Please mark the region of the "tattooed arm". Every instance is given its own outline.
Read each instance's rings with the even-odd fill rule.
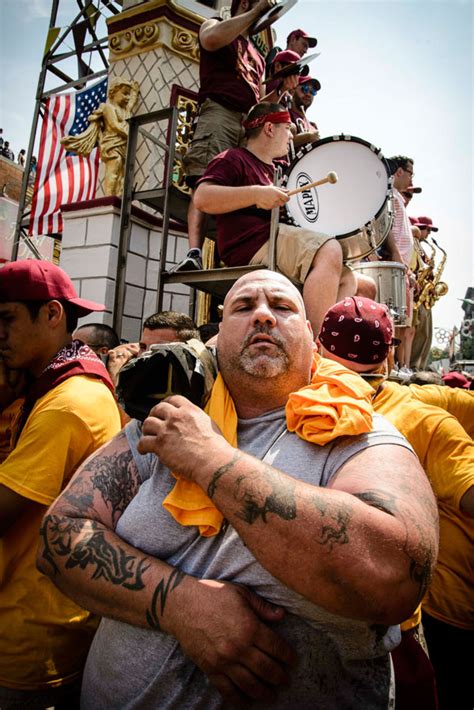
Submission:
[[[315,603],[334,613],[382,624],[396,623],[408,617],[424,594],[437,554],[437,509],[429,483],[416,458],[405,448],[394,445],[382,445],[368,448],[352,458],[340,469],[327,488],[308,485],[230,446],[216,430],[206,415],[182,398],[173,397],[155,408],[156,416],[146,420],[139,448],[142,452],[155,450],[166,464],[186,478],[197,482],[208,494],[261,564],[278,579]],[[177,446],[177,441],[186,441],[191,448]]]
[[[139,490],[140,480],[125,434],[121,433],[89,458],[78,471],[66,489],[51,507],[43,521],[37,562],[39,570],[49,576],[56,586],[83,607],[95,613],[137,626],[165,631],[176,637],[185,653],[208,675],[211,681],[224,696],[233,697],[237,688],[245,695],[257,698],[267,697],[270,687],[287,681],[287,666],[293,662],[293,653],[284,640],[280,638],[262,622],[280,620],[284,612],[243,587],[216,581],[196,579],[128,544],[115,533],[116,523]]]

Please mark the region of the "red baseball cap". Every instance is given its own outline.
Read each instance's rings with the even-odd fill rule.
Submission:
[[[301,59],[299,55],[295,52],[291,50],[284,50],[277,53],[274,58],[271,65],[273,65],[277,62],[284,63],[288,64],[297,62]]]
[[[293,36],[297,38],[304,37],[308,42],[308,46],[313,49],[317,44],[317,39],[314,37],[310,37],[304,30],[300,29],[296,29],[291,32],[290,33],[287,38],[287,44]]]
[[[321,85],[319,81],[319,80],[310,76],[300,76],[299,79],[299,85],[301,85],[305,83],[309,83],[309,82],[313,83],[317,91],[321,90]]]
[[[438,231],[438,227],[433,226],[433,222],[432,222],[431,218],[430,218],[426,216],[420,216],[422,217],[417,217],[414,226],[416,226],[420,228],[427,227],[432,231],[436,232]]]
[[[460,372],[456,371],[452,371],[442,377],[443,383],[450,387],[456,387],[468,389],[470,388],[470,383],[468,379]]]
[[[378,303],[368,298],[356,296],[346,298],[329,309],[325,315],[319,337],[320,341],[328,351],[341,358],[363,365],[379,364],[384,361],[393,342],[393,324],[386,305]]]
[[[69,302],[76,306],[79,316],[86,315],[91,312],[106,310],[105,306],[94,302],[79,298],[69,276],[59,267],[47,261],[41,260],[27,259],[19,261],[9,262],[0,268],[0,302],[12,302],[60,300]]]

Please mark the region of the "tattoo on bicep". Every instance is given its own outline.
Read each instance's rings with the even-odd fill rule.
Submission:
[[[92,478],[91,478],[93,489],[99,491],[103,500],[111,510],[114,523],[120,517],[138,491],[138,475],[131,450],[103,458],[99,457],[91,463]]]
[[[432,576],[433,562],[433,558],[432,554],[428,552],[425,557],[424,561],[421,563],[411,559],[410,562],[410,577],[414,583],[418,586],[418,590],[417,604],[419,604],[423,599],[429,586]]]
[[[352,515],[352,510],[349,506],[338,503],[336,508],[333,503],[328,503],[322,496],[314,495],[312,499],[314,505],[321,515],[321,526],[316,541],[323,546],[328,546],[331,552],[335,544],[341,545],[349,543],[349,537],[348,528]]]
[[[266,524],[268,514],[272,513],[284,520],[292,520],[297,517],[296,500],[294,491],[295,485],[288,478],[280,476],[278,471],[266,466],[263,471],[258,471],[255,476],[242,475],[235,480],[234,499],[243,504],[242,508],[236,512],[236,516],[247,523],[252,524],[259,519]],[[263,489],[270,489],[268,493]]]
[[[394,516],[397,511],[396,500],[394,495],[389,495],[386,491],[378,490],[371,490],[358,493],[352,493],[352,495],[368,505],[388,514]]]
[[[141,590],[145,587],[142,576],[150,566],[150,560],[145,556],[141,557],[128,553],[118,544],[111,543],[105,536],[105,531],[101,525],[95,521],[71,519],[53,515],[48,515],[44,520],[40,531],[44,542],[43,558],[51,564],[55,573],[61,572],[55,560],[58,556],[67,558],[64,565],[67,570],[78,566],[84,570],[91,566],[93,580],[104,579],[114,585],[120,586],[133,591]],[[76,535],[81,534],[81,539],[76,540]]]
[[[146,611],[146,619],[149,626],[153,629],[160,629],[160,616],[163,617],[168,596],[182,581],[186,575],[178,569],[173,569],[166,582],[164,578],[160,581],[155,590],[152,599],[150,609]]]

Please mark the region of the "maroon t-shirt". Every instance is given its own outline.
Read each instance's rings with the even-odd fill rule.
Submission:
[[[290,113],[292,121],[296,126],[297,129],[297,133],[311,132],[318,129],[316,123],[312,122],[304,115],[304,117],[299,113],[293,109],[290,109]]]
[[[260,96],[260,83],[263,77],[265,69],[265,61],[250,41],[242,36],[238,36],[231,44],[218,50],[210,52],[200,46],[200,80],[199,101],[200,105],[208,98],[231,110],[247,113],[254,104],[258,103]]]
[[[216,215],[217,231],[217,240],[219,253],[226,265],[231,266],[247,265],[253,256],[269,238],[270,230],[271,211],[257,208],[254,206],[224,214]],[[245,148],[233,148],[222,152],[210,162],[203,176],[197,181],[197,186],[203,182],[208,181],[224,186],[245,186],[273,184],[274,167],[262,161]]]

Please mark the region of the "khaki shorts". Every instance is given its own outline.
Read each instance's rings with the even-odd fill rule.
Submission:
[[[334,238],[327,235],[309,230],[280,223],[276,242],[277,246],[276,260],[278,269],[292,281],[303,284],[308,274],[315,255],[322,245]],[[269,265],[268,251],[270,242],[266,242],[251,259],[250,264],[258,264]]]
[[[187,178],[197,178],[203,175],[210,161],[221,152],[228,149],[237,147],[243,135],[242,120],[244,114],[230,110],[207,98],[201,107],[194,134],[187,151],[183,158],[183,167]]]

